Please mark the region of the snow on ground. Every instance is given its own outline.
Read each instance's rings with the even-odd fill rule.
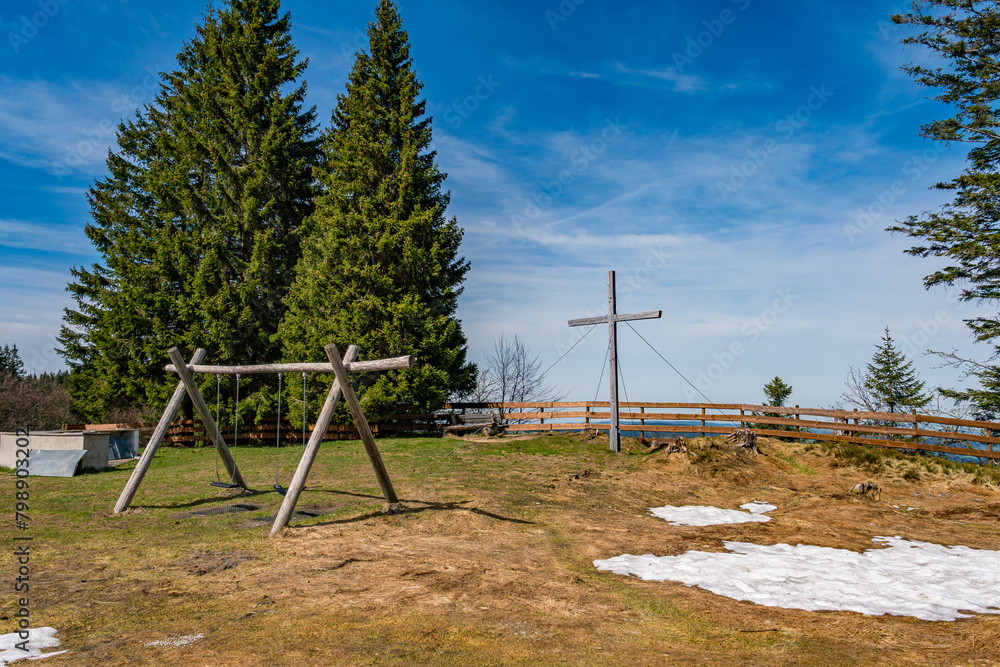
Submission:
[[[873,542],[885,544],[888,548],[872,548],[862,553],[819,546],[778,544],[765,546],[742,542],[723,542],[730,553],[689,552],[677,556],[625,555],[593,562],[599,570],[656,581],[675,581],[705,589],[717,594],[766,606],[808,610],[840,610],[872,615],[892,614],[934,621],[950,621],[971,616],[966,612],[1000,614],[1000,552],[907,540],[897,537],[873,537]]]
[[[28,630],[29,636],[26,653],[15,645],[24,641],[17,632],[0,635],[0,666],[25,658],[35,660],[61,654],[68,651],[59,651],[42,654],[42,649],[58,647],[61,643],[55,636],[57,630],[50,627],[34,628]]]
[[[650,509],[651,514],[669,521],[672,526],[704,526],[753,522],[765,522],[770,521],[771,517],[765,516],[761,513],[776,510],[776,506],[759,502],[752,502],[740,506],[747,511],[731,510],[708,506],[667,506]]]
[[[193,643],[205,637],[202,633],[197,633],[199,634],[174,637],[153,641],[143,645],[147,647],[178,647]]]

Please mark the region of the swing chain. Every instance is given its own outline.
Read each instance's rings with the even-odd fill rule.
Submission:
[[[274,485],[278,485],[279,465],[280,437],[281,413],[281,401],[282,379],[282,373],[278,372],[278,378],[279,382],[278,389],[278,407],[277,420],[276,443],[275,477]]]

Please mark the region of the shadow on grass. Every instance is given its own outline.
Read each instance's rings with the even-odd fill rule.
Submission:
[[[226,497],[208,497],[184,503],[164,504],[145,504],[131,503],[130,508],[178,510],[214,503],[226,503],[254,497],[263,496],[269,494],[277,494],[277,491],[273,489],[257,490],[250,489],[242,493]]]
[[[403,514],[415,514],[427,511],[466,511],[493,519],[506,522],[525,525],[536,525],[533,521],[507,517],[476,508],[465,506],[472,501],[438,502],[432,502],[410,499],[401,499],[400,503],[411,504],[419,504],[419,507],[405,507]],[[349,524],[363,521],[385,515],[381,510],[352,517],[322,522],[309,525],[313,527]],[[383,499],[379,496],[341,492],[334,492],[361,497]]]

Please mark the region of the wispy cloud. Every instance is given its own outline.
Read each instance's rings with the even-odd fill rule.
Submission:
[[[139,106],[152,100],[158,85],[157,69],[148,67],[137,86],[125,87],[102,81],[55,82],[35,79],[20,79],[0,74],[0,89],[5,93],[0,98],[0,158],[25,167],[44,170],[58,176],[74,173],[91,173],[105,161],[108,149],[115,145],[117,125],[121,118],[134,112]]]
[[[18,220],[0,219],[0,246],[11,248],[90,255],[93,251],[81,225],[47,222],[29,222]]]
[[[675,67],[670,67],[659,69],[651,69],[647,68],[639,69],[629,67],[620,62],[616,62],[614,66],[617,73],[627,76],[617,78],[617,82],[632,85],[647,85],[668,83],[671,89],[680,92],[694,92],[705,91],[709,89],[709,84],[703,76],[679,73]]]

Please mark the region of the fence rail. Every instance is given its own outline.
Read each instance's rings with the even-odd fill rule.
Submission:
[[[748,428],[762,436],[815,441],[842,441],[864,445],[972,457],[992,466],[1000,460],[1000,423],[942,417],[913,413],[889,413],[736,404],[657,402],[619,402],[620,431],[647,434],[673,434],[690,433],[720,435],[730,434],[738,428]],[[458,402],[447,404],[438,414],[397,414],[390,420],[369,423],[374,435],[388,436],[403,433],[438,434],[449,421],[449,412],[493,412],[499,414],[509,432],[607,431],[610,427],[610,403],[606,401],[560,402]],[[166,441],[179,446],[196,446],[210,440],[200,420],[178,420],[171,423]],[[239,426],[239,444],[273,444],[278,437],[277,419],[270,419]],[[127,424],[64,425],[64,428],[90,429],[139,428],[141,443],[148,439],[154,424]],[[358,439],[354,424],[329,426],[325,438],[332,440]],[[286,444],[298,443],[302,437],[302,426],[282,420],[280,438]],[[236,435],[231,425],[220,429],[227,442],[233,443]],[[315,425],[306,424],[307,437]]]
[[[233,425],[220,425],[220,431],[227,444],[274,445],[279,438],[283,445],[299,444],[302,439],[302,424],[292,424],[283,419],[279,431],[278,420],[272,418],[239,425],[238,437]],[[405,432],[420,433],[439,433],[439,424],[434,414],[393,415],[392,421],[373,421],[368,423],[375,437]],[[163,443],[181,446],[198,446],[211,443],[203,422],[196,420],[176,420],[171,423]],[[92,430],[134,428],[139,430],[140,444],[146,444],[154,429],[155,423],[119,423],[115,424],[63,424],[63,430]],[[330,424],[325,435],[326,440],[350,440],[359,438],[358,432],[353,424],[344,425]],[[306,423],[305,435],[306,440],[315,427],[315,423]]]
[[[992,467],[1000,458],[1000,423],[942,417],[915,413],[888,413],[836,410],[790,406],[781,407],[745,404],[680,403],[672,402],[619,402],[620,431],[647,434],[691,433],[721,435],[731,433],[738,428],[749,428],[759,435],[800,440],[837,441],[907,450],[925,451],[978,458]],[[600,431],[610,429],[610,403],[606,401],[580,402],[521,402],[451,403],[445,408],[457,411],[496,411],[508,422],[507,430],[515,432],[541,431],[546,432],[591,430]]]

